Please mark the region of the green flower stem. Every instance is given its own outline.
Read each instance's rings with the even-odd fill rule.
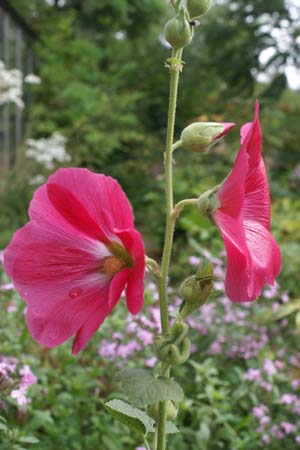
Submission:
[[[158,285],[159,291],[162,334],[165,335],[169,332],[169,323],[167,299],[167,280],[169,269],[173,240],[174,229],[173,204],[173,171],[172,150],[174,130],[177,98],[179,75],[180,69],[177,64],[171,65],[170,68],[171,75],[170,88],[169,104],[165,158],[166,199],[166,221],[165,238],[161,266],[160,277]],[[182,51],[178,52],[172,51],[172,58],[176,58],[178,54],[180,60]]]
[[[155,428],[154,439],[154,449],[152,450],[157,450],[158,438],[157,427]]]
[[[144,447],[145,445],[146,450],[151,450],[150,447],[150,446],[146,438],[145,437],[144,443]]]
[[[164,401],[163,402],[159,402],[159,414],[157,432],[157,450],[165,450],[166,448],[166,432],[167,412],[167,403],[168,402]]]
[[[162,332],[164,336],[168,334],[169,330],[168,299],[167,286],[168,276],[173,240],[175,221],[174,212],[173,189],[173,168],[172,151],[176,110],[179,76],[181,65],[177,63],[181,58],[182,54],[182,50],[178,51],[173,50],[170,67],[171,78],[170,83],[170,89],[166,144],[165,157],[166,203],[166,222],[164,246],[161,265],[160,276],[158,279],[158,285],[160,304],[160,313]],[[159,417],[157,423],[157,450],[166,450],[166,432],[167,410],[167,401],[159,402]],[[165,371],[164,366],[161,371]]]
[[[160,276],[159,267],[157,263],[154,259],[150,258],[147,256],[146,255],[145,262],[146,266],[149,271],[151,272],[154,277],[156,277]]]
[[[175,205],[174,211],[180,213],[182,209],[186,206],[195,205],[197,205],[198,201],[198,198],[195,198],[191,199],[186,199],[182,200]]]
[[[180,140],[178,141],[172,145],[172,152],[173,152],[178,148],[182,146],[182,141]]]

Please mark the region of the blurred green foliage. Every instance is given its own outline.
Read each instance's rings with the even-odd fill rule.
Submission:
[[[37,65],[36,70],[42,81],[42,85],[33,87],[33,99],[28,114],[27,137],[38,139],[59,131],[68,138],[67,150],[72,156],[72,163],[114,176],[119,180],[133,204],[138,225],[143,234],[149,254],[159,257],[163,237],[164,213],[163,153],[166,120],[169,76],[164,64],[170,52],[162,43],[162,28],[171,11],[165,0],[79,0],[53,1],[53,6],[43,0],[11,0],[15,7],[37,31],[39,38],[36,44]],[[218,183],[228,174],[239,146],[239,127],[253,118],[254,99],[258,97],[261,104],[261,118],[264,140],[264,154],[270,181],[273,206],[272,227],[283,252],[283,267],[279,282],[294,297],[299,296],[300,238],[300,172],[299,166],[300,118],[300,93],[288,89],[283,68],[286,63],[299,64],[299,22],[295,21],[283,0],[268,2],[261,0],[226,0],[217,4],[200,22],[193,44],[186,48],[184,59],[186,63],[180,83],[176,132],[178,138],[183,127],[195,120],[224,121],[237,122],[237,127],[207,155],[190,155],[178,149],[174,155],[175,191],[176,200],[197,195]],[[1,315],[1,353],[19,355],[37,371],[40,381],[39,387],[34,387],[34,405],[24,417],[18,416],[14,404],[9,405],[9,425],[1,449],[12,448],[18,450],[31,446],[22,438],[37,436],[40,442],[35,447],[44,450],[61,448],[80,449],[131,450],[140,443],[106,415],[95,392],[109,398],[113,388],[110,382],[112,369],[100,364],[95,345],[79,357],[76,364],[65,346],[50,352],[37,349],[20,324],[16,340],[16,324],[24,323],[21,307],[17,316]],[[211,448],[249,449],[265,447],[255,439],[253,420],[247,412],[258,401],[247,385],[241,381],[240,361],[235,361],[233,369],[222,360],[214,364],[210,359],[203,361],[201,353],[192,364],[180,370],[180,378],[191,380],[180,417],[182,435],[172,437],[173,448],[202,450],[199,442],[211,442]],[[34,187],[29,181],[37,172],[21,153],[14,170],[7,177],[5,191],[0,192],[0,250],[8,243],[14,230],[26,223],[28,206]],[[222,242],[216,229],[192,208],[186,208],[179,220],[176,230],[172,276],[176,283],[188,274],[187,256],[198,251],[197,243],[219,252]],[[282,49],[270,31],[270,27],[284,29],[292,39],[287,49]],[[270,82],[263,84],[256,81],[256,74],[272,67]],[[272,47],[275,54],[264,65],[258,58],[262,51]],[[8,425],[0,421],[0,432]]]
[[[171,9],[164,0],[120,0],[54,1],[52,6],[42,0],[13,0],[12,3],[37,32],[39,37],[36,45],[37,63],[36,69],[42,80],[42,85],[34,87],[33,101],[29,110],[28,137],[39,139],[58,130],[68,138],[67,150],[72,156],[72,163],[112,175],[120,181],[133,204],[138,223],[144,234],[149,253],[158,254],[163,237],[162,160],[165,131],[169,76],[163,64],[170,52],[162,43],[163,24],[170,15]],[[180,87],[176,133],[178,137],[184,126],[194,120],[232,121],[237,123],[236,129],[209,156],[184,155],[180,149],[175,156],[176,198],[200,194],[203,189],[219,182],[227,175],[238,147],[238,128],[253,117],[253,108],[255,97],[261,100],[261,117],[264,135],[264,155],[268,166],[274,198],[296,196],[289,179],[299,160],[299,137],[300,95],[287,89],[283,67],[288,62],[297,64],[299,57],[299,22],[294,19],[284,0],[272,2],[236,0],[216,3],[210,12],[201,19],[201,25],[196,28],[195,39],[186,49],[184,58],[186,63]],[[0,242],[2,246],[8,242],[9,232],[24,223],[25,213],[32,188],[25,195],[32,172],[21,160],[14,176],[23,180],[17,182],[19,187],[7,183],[8,191],[1,194]],[[271,32],[271,28],[285,32],[291,39],[291,45],[285,51]],[[255,74],[268,68],[272,66],[274,75],[268,84],[257,84]],[[268,63],[260,63],[259,54],[270,47],[275,51]],[[10,201],[10,190],[22,193],[22,212],[15,200]],[[177,234],[189,233],[188,218],[182,221]]]

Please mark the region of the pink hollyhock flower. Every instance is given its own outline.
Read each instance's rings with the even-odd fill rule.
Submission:
[[[232,171],[222,184],[216,194],[219,205],[215,209],[212,215],[222,234],[227,254],[227,266],[225,284],[226,293],[233,302],[243,302],[252,301],[258,298],[265,284],[274,285],[275,279],[281,269],[281,255],[279,247],[270,232],[270,197],[268,183],[264,163],[262,157],[262,137],[258,114],[260,105],[256,101],[255,116],[254,121],[243,126],[241,130],[241,147],[235,161]]]
[[[55,347],[75,335],[72,352],[76,355],[85,345],[117,303],[125,286],[127,308],[133,314],[140,311],[143,303],[145,260],[144,246],[139,232],[135,230],[133,212],[127,197],[117,182],[113,178],[91,172],[86,169],[71,168],[59,170],[48,179],[47,183],[39,188],[35,193],[29,208],[30,222],[15,233],[11,242],[4,253],[4,267],[7,273],[13,280],[16,289],[27,303],[26,317],[30,332],[35,340],[47,347]]]

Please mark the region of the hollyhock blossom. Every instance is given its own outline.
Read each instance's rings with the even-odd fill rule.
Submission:
[[[126,301],[128,309],[133,315],[141,310],[143,302],[145,259],[144,246],[140,234],[134,227],[134,219],[132,209],[126,196],[116,180],[101,174],[95,174],[86,169],[71,168],[58,170],[35,193],[29,208],[30,222],[14,234],[13,238],[4,254],[4,267],[7,273],[13,280],[16,289],[27,304],[26,316],[29,329],[34,339],[46,347],[54,347],[64,342],[75,334],[72,353],[77,354],[85,345],[117,303],[124,288],[126,288]]]
[[[221,185],[216,194],[217,205],[212,213],[212,217],[220,230],[223,238],[227,254],[227,266],[225,284],[226,293],[233,302],[243,302],[252,301],[258,298],[265,284],[274,285],[275,279],[281,269],[281,256],[279,246],[270,232],[270,196],[264,163],[262,157],[262,135],[259,120],[259,105],[257,101],[254,121],[243,126],[241,130],[241,147],[235,161],[232,171]]]

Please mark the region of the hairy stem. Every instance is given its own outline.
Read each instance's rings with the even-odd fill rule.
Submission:
[[[159,282],[159,288],[160,308],[162,332],[163,336],[167,334],[169,330],[169,322],[167,300],[167,281],[169,269],[173,240],[174,229],[173,208],[173,178],[172,155],[172,150],[174,130],[177,98],[179,76],[180,68],[175,64],[170,67],[171,76],[170,85],[169,108],[168,113],[167,134],[165,156],[166,209],[166,219],[165,238],[161,266],[161,276]],[[174,50],[171,57],[174,58],[178,55]],[[182,51],[180,51],[178,56],[180,59]]]
[[[171,77],[170,82],[169,108],[168,112],[167,133],[165,155],[166,211],[166,219],[165,238],[161,265],[160,276],[158,283],[160,306],[160,311],[162,334],[166,335],[169,331],[168,298],[167,288],[168,282],[168,277],[173,240],[174,228],[175,223],[173,211],[174,207],[173,194],[173,162],[172,158],[174,130],[178,89],[179,75],[181,68],[180,62],[182,54],[182,50],[175,52],[173,49],[170,68]],[[157,450],[166,450],[166,432],[167,410],[167,401],[159,402],[159,417],[157,423]]]

